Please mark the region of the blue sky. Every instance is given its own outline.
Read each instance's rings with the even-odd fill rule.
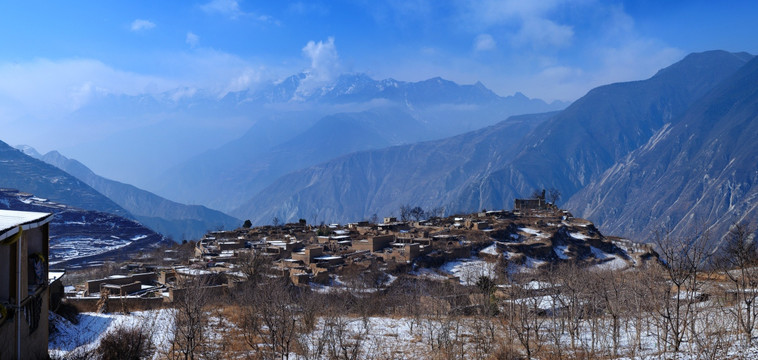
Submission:
[[[413,81],[439,76],[461,83],[481,82],[502,96],[520,91],[528,96],[551,100],[575,100],[596,86],[613,82],[643,79],[691,52],[720,49],[758,53],[757,30],[758,8],[755,1],[715,1],[481,0],[387,0],[281,1],[205,0],[201,1],[32,1],[4,2],[0,7],[0,124],[12,135],[29,118],[41,123],[85,106],[95,94],[154,94],[174,89],[201,90],[220,96],[227,92],[249,88],[305,70],[326,81],[343,72],[364,72],[373,77]]]
[[[152,81],[155,89],[177,85],[216,88],[220,91],[237,81],[238,87],[287,75],[312,66],[312,59],[304,49],[313,41],[315,54],[323,57],[320,65],[335,71],[366,72],[377,78],[392,77],[402,80],[419,80],[437,75],[467,84],[480,80],[503,96],[521,90],[529,96],[573,101],[594,85],[643,77],[691,52],[718,48],[756,53],[756,3],[736,0],[725,5],[710,1],[560,1],[437,1],[425,0],[297,2],[216,0],[209,2],[174,1],[82,2],[18,2],[1,5],[0,26],[0,64],[17,66],[17,72],[34,70],[34,64],[49,61],[51,66],[81,72],[81,83],[89,82],[87,69],[97,66],[134,79],[134,83],[106,84],[115,91],[151,91],[144,83]],[[78,75],[65,71],[67,77]]]

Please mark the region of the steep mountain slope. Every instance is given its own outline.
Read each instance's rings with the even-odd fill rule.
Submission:
[[[36,154],[40,160],[57,167],[76,177],[130,212],[136,219],[157,232],[173,238],[178,241],[185,239],[200,239],[207,231],[222,228],[234,228],[241,225],[241,221],[218,211],[197,205],[187,205],[176,203],[130,185],[107,179],[97,175],[79,161],[67,158],[56,151],[49,152],[43,156],[29,147],[23,147],[23,151],[33,156]]]
[[[459,198],[452,208],[473,209],[511,204],[514,198],[530,194],[534,189],[555,187],[567,199],[616,162],[648,141],[652,135],[666,123],[676,122],[691,105],[720,82],[745,64],[752,56],[745,53],[730,53],[722,51],[711,51],[689,55],[682,60],[660,71],[649,80],[613,84],[596,88],[530,134],[521,145],[521,151],[514,160],[502,168],[480,179],[473,179],[460,193]]]
[[[251,218],[257,224],[267,224],[275,216],[287,221],[304,218],[316,223],[320,221],[348,221],[368,218],[373,214],[388,215],[396,213],[400,206],[408,203],[426,207],[440,206],[448,196],[448,192],[455,188],[472,174],[486,172],[493,164],[506,161],[514,154],[518,140],[555,113],[515,116],[494,126],[443,140],[425,142],[351,154],[313,167],[285,175],[234,212],[239,216]]]
[[[415,187],[413,193],[403,192],[412,183],[408,181],[417,167],[404,167],[401,161],[377,165],[368,173],[364,166],[377,152],[359,153],[282,177],[275,185],[259,193],[249,204],[259,204],[241,208],[236,214],[262,214],[259,222],[269,222],[272,213],[284,218],[309,217],[315,212],[327,216],[326,221],[356,220],[360,215],[390,212],[405,202],[429,207],[444,206],[449,212],[468,212],[484,208],[511,208],[514,198],[526,196],[537,188],[556,187],[568,198],[620,159],[643,144],[666,123],[675,121],[698,99],[746,63],[753,56],[743,53],[735,54],[722,51],[713,51],[690,55],[647,80],[608,85],[594,89],[569,107],[538,126],[525,137],[503,133],[494,140],[512,146],[508,157],[484,152],[477,154],[487,166],[462,172],[443,167],[428,175],[445,179],[444,186]],[[480,133],[474,132],[463,137],[459,146],[470,143],[477,144]],[[442,160],[460,154],[474,155],[450,146],[445,155],[439,155]],[[396,174],[392,181],[383,181],[380,186],[364,186],[375,182],[386,173]],[[351,201],[373,200],[361,203],[357,213]],[[346,195],[359,192],[360,196]],[[305,195],[318,192],[317,196]]]
[[[665,228],[672,230],[675,236],[695,235],[706,225],[715,241],[725,234],[731,224],[745,220],[753,223],[758,215],[758,178],[758,140],[758,58],[755,58],[691,107],[679,121],[667,125],[643,146],[606,171],[601,177],[571,198],[567,205],[578,213],[599,223],[604,230],[642,240],[648,239],[653,231]]]
[[[439,78],[416,82],[405,82],[389,79],[377,81],[363,74],[342,75],[333,82],[319,87],[307,87],[306,74],[300,74],[259,90],[230,93],[221,101],[231,107],[251,108],[255,104],[265,113],[280,109],[279,113],[267,117],[265,121],[258,121],[240,138],[212,150],[207,151],[165,171],[150,187],[157,193],[178,201],[202,204],[226,211],[233,209],[284,174],[352,152],[448,137],[494,124],[510,115],[559,109],[565,107],[563,103],[547,104],[539,99],[530,99],[520,93],[506,97],[500,97],[479,83],[472,85],[461,85]]]
[[[0,142],[0,187],[18,189],[25,192],[33,193],[56,202],[83,209],[100,211],[128,218],[133,217],[130,213],[80,180],[58,168],[42,161],[31,157],[1,141]]]
[[[108,260],[123,260],[140,252],[169,243],[164,237],[145,227],[136,221],[108,213],[73,208],[63,204],[57,203],[15,190],[7,189],[0,189],[0,209],[54,213],[50,228],[50,264],[57,268],[70,268],[80,266],[97,266]]]

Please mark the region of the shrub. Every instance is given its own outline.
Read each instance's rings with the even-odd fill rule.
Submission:
[[[139,360],[148,357],[152,351],[153,345],[148,332],[144,329],[137,327],[127,327],[122,325],[107,333],[103,338],[97,350],[97,354],[104,360],[117,359]]]

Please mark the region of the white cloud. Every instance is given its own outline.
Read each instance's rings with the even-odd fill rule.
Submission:
[[[225,15],[234,18],[244,15],[244,12],[240,9],[239,4],[236,0],[213,0],[199,7],[203,10],[208,13],[215,13]]]
[[[551,46],[564,47],[570,45],[574,36],[574,32],[570,26],[556,24],[555,22],[542,18],[535,17],[533,18],[527,18],[523,19],[523,23],[520,29],[513,39],[518,45],[546,46]]]
[[[565,0],[550,0],[534,1],[512,0],[482,0],[480,1],[464,1],[465,16],[469,17],[469,21],[474,21],[486,26],[496,25],[516,19],[532,17],[544,17],[561,5],[571,1]]]
[[[219,14],[228,17],[232,19],[245,18],[253,19],[263,23],[271,23],[276,25],[280,24],[278,20],[268,15],[255,13],[256,12],[246,12],[242,10],[238,1],[234,0],[212,0],[209,2],[200,6],[200,9],[209,14]]]
[[[199,36],[195,34],[192,32],[187,32],[185,42],[192,47],[196,47],[198,45],[199,41]]]
[[[582,67],[558,64],[554,64],[544,68],[536,74],[523,79],[513,81],[521,85],[524,92],[548,100],[574,100],[584,95],[593,88],[611,83],[641,80],[651,77],[659,70],[672,64],[681,59],[685,55],[682,51],[653,41],[637,40],[615,47],[600,48],[586,56],[596,58],[597,64],[590,66],[586,65]]]
[[[560,24],[550,18],[552,14],[560,10],[560,7],[572,1],[566,0],[525,1],[520,0],[485,0],[481,1],[463,1],[462,8],[462,23],[466,24],[472,31],[485,31],[493,27],[505,27],[510,34],[513,44],[519,46],[564,46],[570,44],[574,35],[572,27],[566,24]],[[582,0],[572,2],[587,2]]]
[[[77,110],[95,96],[109,93],[133,95],[144,93],[151,89],[164,91],[175,85],[164,79],[127,72],[114,69],[96,60],[85,59],[54,61],[42,59],[26,63],[0,64],[0,76],[3,80],[0,84],[0,99],[4,99],[14,104],[12,112],[20,115],[24,114],[40,117],[52,116]]]
[[[477,51],[483,51],[492,50],[496,48],[496,43],[494,39],[491,35],[487,34],[480,34],[475,38],[474,45],[474,49]]]
[[[136,32],[138,32],[148,30],[153,28],[157,25],[149,20],[137,19],[131,23],[131,31]]]
[[[301,84],[298,92],[307,92],[319,85],[330,81],[336,78],[339,74],[341,70],[341,65],[334,41],[334,37],[329,37],[326,42],[320,41],[309,41],[302,50],[303,54],[311,61],[311,67],[307,70],[308,76]]]

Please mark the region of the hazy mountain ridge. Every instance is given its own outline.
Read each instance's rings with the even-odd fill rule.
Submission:
[[[21,147],[24,152],[64,171],[82,181],[127,210],[138,220],[155,231],[171,237],[178,241],[185,239],[196,239],[202,237],[207,231],[222,228],[234,228],[241,224],[240,220],[203,206],[179,204],[133,186],[101,177],[93,172],[83,164],[76,160],[67,158],[55,150],[41,155],[31,147],[26,146]]]
[[[7,188],[14,188],[76,208],[99,211],[133,219],[132,214],[75,177],[56,167],[31,157],[1,141],[0,142],[0,178],[2,182],[0,187]]]
[[[263,151],[246,151],[244,147],[255,146],[255,141],[245,141],[235,142],[216,151],[212,152],[213,156],[206,156],[177,168],[173,169],[164,181],[162,192],[177,198],[188,198],[194,202],[203,203],[226,210],[232,209],[251,197],[284,174],[334,158],[344,154],[361,150],[381,148],[399,144],[415,142],[424,134],[425,126],[405,112],[396,108],[381,108],[357,113],[342,113],[326,116],[304,131],[281,143],[274,145]],[[219,179],[223,179],[224,187],[217,187]],[[257,138],[260,134],[251,133],[248,138]]]
[[[691,107],[678,123],[668,124],[646,144],[617,163],[594,182],[579,192],[566,205],[578,209],[577,213],[599,222],[606,231],[642,239],[650,238],[655,230],[670,229],[675,237],[696,235],[706,226],[716,240],[733,224],[742,221],[754,221],[758,215],[758,173],[755,168],[758,158],[758,144],[755,140],[758,128],[758,59],[754,59]]]
[[[252,108],[256,103],[264,109],[285,104],[296,109],[312,107],[315,111],[287,110],[267,121],[259,121],[240,138],[197,156],[164,172],[161,178],[149,186],[154,191],[177,201],[203,204],[226,211],[232,210],[283,175],[348,153],[447,137],[491,125],[510,115],[559,109],[566,105],[559,102],[548,104],[541,100],[528,98],[520,93],[502,98],[479,83],[472,85],[461,85],[439,78],[416,82],[405,82],[388,79],[376,81],[364,74],[344,74],[332,82],[311,90],[306,94],[301,92],[306,75],[299,74],[255,91],[249,90],[228,94],[222,101],[230,105]],[[220,178],[226,186],[216,186]]]

